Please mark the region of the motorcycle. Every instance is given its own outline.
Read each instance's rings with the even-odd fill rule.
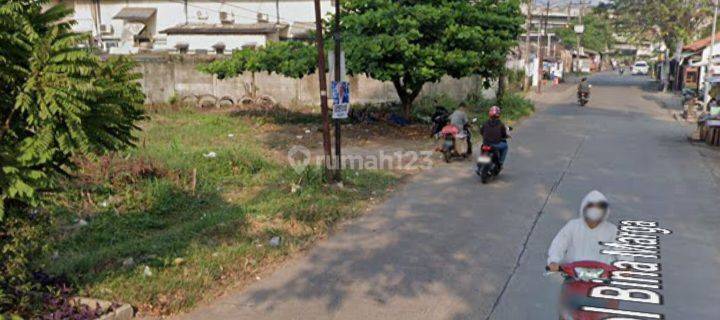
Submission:
[[[582,92],[578,91],[578,101],[580,105],[581,106],[585,106],[589,101],[589,97],[590,93],[588,92]],[[591,84],[590,86],[589,84],[589,88],[592,88]]]
[[[499,151],[492,146],[483,144],[481,147],[481,153],[477,160],[477,167],[476,172],[481,178],[481,182],[484,184],[488,183],[491,178],[497,176],[500,172]]]
[[[691,118],[695,118],[704,111],[705,105],[702,98],[699,93],[696,92],[691,89],[683,89],[682,93],[683,101],[682,99],[683,111],[681,116],[686,119]]]
[[[439,152],[441,152],[446,163],[448,163],[455,159],[466,159],[469,155],[467,152],[463,154],[458,153],[456,147],[456,141],[469,139],[470,130],[465,129],[464,132],[459,132],[457,128],[453,124],[448,124],[440,131],[439,135],[443,141],[442,145],[438,149]]]
[[[482,144],[481,148],[481,152],[477,160],[476,167],[476,174],[481,177],[481,182],[484,184],[488,183],[491,179],[498,176],[502,170],[500,159],[500,151],[496,148],[490,145]],[[507,127],[508,132],[514,129],[511,127]]]
[[[595,287],[610,282],[610,277],[612,272],[619,269],[615,267],[601,262],[593,261],[580,261],[561,265],[559,272],[564,278],[560,301],[560,320],[599,320],[614,316],[609,314],[595,312],[585,311],[580,308],[583,306],[610,309],[619,309],[619,304],[618,300],[596,298],[590,297],[590,291]],[[550,274],[549,268],[546,266],[546,274]]]

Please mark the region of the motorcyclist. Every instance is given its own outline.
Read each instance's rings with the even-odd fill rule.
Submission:
[[[431,118],[433,125],[431,136],[432,137],[436,136],[448,122],[448,118],[449,114],[446,108],[439,105],[435,107],[435,110]]]
[[[589,100],[590,92],[590,85],[586,77],[583,77],[578,85],[577,89],[578,91],[578,96],[581,94],[586,94]]]
[[[550,271],[558,271],[561,264],[579,261],[595,261],[610,264],[615,261],[613,256],[600,254],[602,248],[599,242],[613,242],[617,232],[617,226],[607,221],[609,212],[607,199],[601,192],[594,190],[587,194],[582,201],[578,218],[569,221],[559,232],[553,240],[548,251],[547,265]]]
[[[462,139],[466,139],[467,143],[467,150],[465,156],[472,154],[472,148],[471,137],[469,127],[469,122],[468,117],[466,111],[466,105],[463,101],[456,110],[450,115],[449,120],[452,125],[455,126],[460,134],[459,137]],[[457,143],[456,146],[457,149]]]
[[[507,132],[507,126],[500,120],[501,110],[498,106],[492,106],[489,111],[489,119],[481,126],[480,131],[483,138],[483,144],[491,146],[498,150],[500,154],[499,159],[499,169],[502,170],[502,167],[508,152],[508,147],[507,140],[509,136]]]

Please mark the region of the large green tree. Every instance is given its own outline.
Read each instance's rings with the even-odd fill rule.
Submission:
[[[48,1],[35,0],[0,0],[0,102],[0,253],[0,314],[9,311],[34,316],[38,308],[31,303],[43,287],[33,281],[29,264],[30,259],[37,256],[46,236],[37,226],[47,218],[43,211],[29,210],[43,203],[45,194],[59,188],[60,177],[72,175],[73,161],[79,154],[95,154],[127,148],[134,143],[135,122],[144,117],[142,106],[144,95],[138,82],[139,74],[133,71],[135,63],[126,58],[110,58],[105,61],[89,50],[89,35],[75,33],[71,29],[73,22],[66,19],[71,12],[62,6],[46,6]]]
[[[585,28],[584,32],[580,38],[575,32],[573,26],[579,24],[579,20],[573,20],[572,25],[568,28],[562,28],[555,31],[559,38],[568,46],[575,48],[579,39],[581,45],[585,48],[596,51],[601,52],[612,48],[615,43],[614,30],[614,26],[607,15],[602,12],[593,12],[583,18],[583,24]]]
[[[55,178],[68,172],[72,165],[72,157],[79,153],[90,153],[121,149],[132,145],[134,122],[143,117],[142,104],[144,97],[139,83],[135,81],[140,76],[133,72],[133,62],[118,57],[103,61],[87,49],[88,36],[71,31],[72,21],[63,20],[72,12],[62,6],[53,6],[46,10],[41,9],[45,1],[16,1],[2,0],[0,4],[0,63],[0,169],[0,218],[7,204],[37,205],[40,193],[54,187]]]
[[[207,73],[215,74],[220,79],[236,77],[246,71],[251,72],[259,72],[263,71],[280,74],[292,78],[301,78],[305,75],[315,72],[317,65],[317,55],[316,51],[312,45],[302,42],[270,42],[266,46],[257,48],[246,48],[234,51],[231,57],[214,61],[200,66],[200,70]]]
[[[651,41],[662,40],[668,48],[676,52],[680,51],[683,45],[699,36],[698,30],[712,22],[712,0],[614,0],[614,11],[617,16],[618,29],[625,36],[634,41]]]
[[[457,78],[476,74],[486,79],[485,85],[489,87],[489,81],[498,78],[503,71],[506,57],[522,30],[523,18],[517,0],[480,0],[476,1],[458,0],[343,0],[344,11],[341,18],[342,39],[349,73],[364,74],[374,79],[392,82],[401,101],[405,115],[409,116],[413,102],[420,92],[424,84],[439,81],[445,74]]]

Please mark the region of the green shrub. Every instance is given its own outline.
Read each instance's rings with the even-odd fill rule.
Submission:
[[[534,106],[532,102],[524,98],[520,93],[514,92],[507,92],[504,98],[499,102],[495,99],[491,99],[485,98],[481,93],[470,93],[463,101],[467,106],[468,116],[472,118],[478,118],[478,121],[484,121],[490,108],[495,105],[500,106],[503,111],[503,118],[509,120],[515,120],[522,117],[530,115],[534,110]],[[413,120],[425,123],[429,123],[436,106],[443,106],[450,112],[455,110],[461,103],[444,94],[426,96],[417,101],[413,111]]]
[[[412,112],[412,117],[414,121],[418,121],[424,123],[430,123],[432,114],[434,113],[436,106],[441,106],[452,112],[458,107],[459,102],[444,93],[439,94],[433,94],[424,96],[414,103],[414,106]]]
[[[178,96],[177,92],[173,92],[173,93],[168,99],[167,104],[171,106],[174,106],[179,103],[180,99],[179,94]]]
[[[499,105],[503,111],[503,117],[506,119],[515,120],[528,115],[532,114],[534,110],[534,104],[530,101],[517,93],[509,93],[500,101]]]
[[[509,92],[521,91],[525,78],[525,70],[521,69],[507,69],[507,88]]]
[[[497,105],[502,109],[503,119],[512,121],[530,115],[534,110],[534,104],[530,101],[524,98],[520,93],[512,92],[507,92],[504,97],[499,103],[496,99],[488,99],[476,94],[469,94],[465,101],[468,106],[469,116],[473,117],[477,117],[479,121],[483,121],[487,119],[487,115],[490,107]]]
[[[48,242],[44,231],[45,217],[33,209],[46,204],[50,194],[63,186],[59,183],[62,178],[71,175],[76,167],[74,159],[82,154],[97,154],[130,148],[137,140],[135,132],[138,128],[135,123],[145,117],[142,108],[144,97],[134,61],[126,57],[110,57],[105,61],[87,49],[88,35],[72,31],[74,21],[67,19],[73,11],[61,5],[51,5],[45,0],[0,2],[0,39],[9,45],[0,46],[0,82],[3,88],[0,92],[0,142],[0,272],[0,313],[8,311],[35,319],[42,310],[34,306],[39,297],[53,289],[46,287],[33,277],[31,259],[38,256]]]
[[[33,211],[29,214],[18,209],[12,209],[7,211],[5,218],[0,225],[0,270],[0,306],[0,313],[8,312],[29,316],[38,316],[38,310],[42,309],[41,306],[43,295],[47,293],[45,289],[34,277],[31,260],[46,252],[48,242],[44,241],[47,231],[48,221],[47,216]]]

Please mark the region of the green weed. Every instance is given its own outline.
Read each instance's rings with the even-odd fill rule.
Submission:
[[[106,159],[88,160],[79,179],[67,181],[67,191],[58,196],[60,205],[53,209],[60,218],[52,232],[54,257],[45,257],[37,262],[49,273],[66,277],[80,290],[80,294],[113,301],[129,303],[147,314],[169,314],[189,308],[212,292],[232,283],[248,278],[268,265],[307,245],[322,235],[338,221],[356,215],[374,192],[381,194],[398,180],[389,173],[365,171],[345,176],[345,188],[329,187],[324,183],[321,170],[312,166],[298,174],[264,146],[247,122],[227,114],[180,110],[176,111],[159,111],[143,125],[144,130],[139,137],[142,144],[138,149]],[[274,236],[282,237],[281,246],[271,248],[267,242]],[[80,218],[86,219],[87,226],[76,228],[72,225]],[[145,266],[153,274],[145,275]]]

